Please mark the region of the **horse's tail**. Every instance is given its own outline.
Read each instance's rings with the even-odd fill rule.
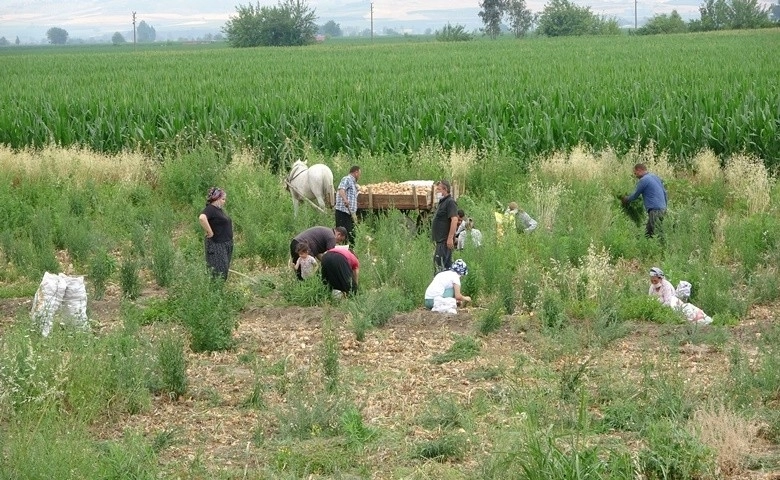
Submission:
[[[326,194],[327,206],[332,209],[335,205],[335,192],[333,182],[333,178],[332,171],[328,168],[326,173],[323,177],[323,190]]]

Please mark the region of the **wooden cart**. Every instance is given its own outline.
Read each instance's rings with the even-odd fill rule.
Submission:
[[[361,186],[358,196],[357,206],[358,210],[369,211],[395,209],[407,212],[411,211],[430,212],[435,208],[435,187],[433,181],[412,181],[401,183],[384,183]]]

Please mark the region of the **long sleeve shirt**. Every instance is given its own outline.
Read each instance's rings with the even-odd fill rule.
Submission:
[[[641,177],[637,183],[635,191],[628,197],[627,201],[631,202],[635,200],[641,195],[643,199],[644,207],[646,211],[655,210],[665,210],[667,207],[667,193],[661,179],[657,176],[651,173],[647,173]]]

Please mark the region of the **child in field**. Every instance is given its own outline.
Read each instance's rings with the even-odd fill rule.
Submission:
[[[296,252],[299,258],[298,259],[293,267],[296,272],[300,272],[301,278],[305,279],[311,277],[316,271],[318,263],[314,256],[309,254],[309,246],[305,243],[301,243],[297,245]]]

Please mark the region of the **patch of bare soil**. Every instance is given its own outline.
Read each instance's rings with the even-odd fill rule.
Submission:
[[[551,355],[549,340],[543,341],[533,316],[521,315],[506,317],[501,330],[480,338],[481,352],[475,359],[438,365],[430,362],[432,355],[447,352],[457,335],[474,335],[477,309],[462,309],[457,315],[448,316],[421,309],[395,315],[386,326],[368,332],[365,341],[357,342],[345,312],[332,306],[306,308],[266,306],[247,308],[235,333],[236,348],[227,352],[188,354],[188,395],[176,400],[158,396],[147,411],[96,426],[96,434],[103,438],[118,438],[128,429],[144,432],[149,438],[166,431],[174,432],[175,443],[161,452],[161,460],[173,472],[182,473],[188,466],[199,462],[210,470],[261,468],[269,459],[257,455],[263,438],[272,438],[279,426],[274,410],[284,406],[286,399],[271,386],[278,379],[261,377],[262,368],[284,363],[286,372],[307,371],[313,376],[321,375],[323,318],[330,317],[338,333],[340,376],[345,394],[361,409],[365,423],[406,438],[408,443],[429,435],[414,422],[434,398],[450,395],[465,402],[481,392],[501,392],[501,378],[483,379],[469,374],[486,368],[508,372],[521,363],[560,372],[569,365],[583,362],[641,382],[643,367],[657,358],[657,369],[676,369],[695,392],[705,390],[727,369],[729,346],[686,343],[682,326],[636,324],[631,334],[615,340],[589,357],[579,358],[565,352]],[[750,349],[761,331],[776,319],[777,306],[754,308],[747,319],[730,330],[730,342],[744,343]],[[91,315],[107,329],[120,318],[116,291],[103,300],[90,302]],[[11,322],[19,309],[28,306],[29,299],[0,301],[3,323]],[[263,408],[253,409],[244,405],[257,381],[265,384]],[[378,463],[409,462],[407,455],[380,450],[374,460]],[[749,479],[780,479],[780,471],[770,472],[748,472],[732,478]],[[756,455],[777,454],[776,448],[756,437],[754,448]],[[469,455],[462,467],[471,468],[484,455]],[[391,473],[378,468],[374,478],[389,478]],[[670,342],[679,344],[677,355],[669,355]],[[586,378],[584,382],[604,382],[605,378]],[[488,441],[475,449],[489,451]]]

